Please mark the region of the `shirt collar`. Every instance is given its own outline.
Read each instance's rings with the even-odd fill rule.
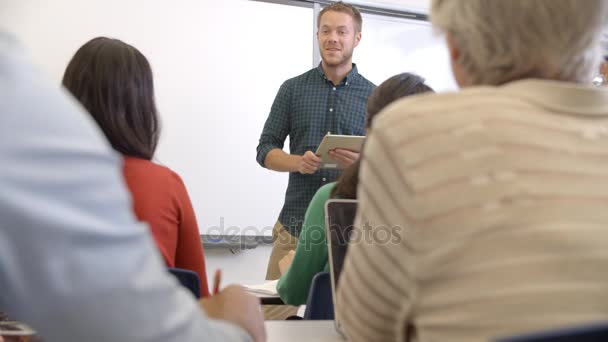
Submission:
[[[594,87],[590,85],[584,85],[567,82],[535,79],[527,79],[513,82],[506,84],[502,87],[505,92],[527,100],[541,106],[555,111],[590,116],[604,116],[608,115],[608,88],[604,87]]]
[[[352,68],[351,70],[341,82],[340,84],[345,84],[349,82],[353,82],[355,78],[359,75],[357,67],[355,63],[352,63]],[[322,67],[322,62],[320,62],[317,68],[317,70],[319,74],[326,82],[330,82],[327,78]]]

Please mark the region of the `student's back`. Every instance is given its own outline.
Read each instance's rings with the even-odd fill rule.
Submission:
[[[129,157],[125,157],[124,161],[123,172],[127,185],[132,195],[133,207],[137,218],[141,221],[147,222],[158,247],[168,267],[175,267],[193,270],[204,280],[206,274],[196,218],[185,186],[180,176],[169,168],[144,159]],[[208,295],[208,286],[203,280],[202,296]]]
[[[460,1],[432,0],[431,18],[436,27],[445,32],[455,78],[463,91],[405,100],[387,108],[375,122],[364,151],[366,157],[361,165],[360,192],[355,228],[359,236],[371,236],[349,247],[338,289],[336,313],[350,341],[490,341],[521,334],[608,320],[608,252],[608,216],[606,212],[608,189],[603,183],[608,176],[606,126],[608,122],[608,91],[589,86],[599,56],[597,46],[608,18],[608,3],[602,0],[577,1],[573,0],[464,0]]]
[[[93,342],[116,341],[142,342],[245,341],[266,341],[258,300],[236,286],[229,286],[213,296],[198,302],[169,275],[143,225],[136,222],[130,208],[129,198],[120,173],[121,161],[83,111],[56,86],[44,81],[37,71],[23,61],[26,56],[7,34],[0,31],[0,190],[0,308],[35,328],[46,342],[63,342],[82,341]]]
[[[179,176],[169,169],[152,162],[160,134],[159,120],[155,102],[153,75],[150,65],[145,56],[135,48],[119,40],[100,37],[91,40],[80,48],[69,63],[64,74],[63,84],[88,111],[99,126],[114,149],[125,157],[124,168],[124,175],[132,195],[134,209],[138,219],[148,224],[167,266],[187,269],[196,272],[201,280],[201,295],[208,296],[208,291],[202,247],[197,224],[190,200],[185,187]]]

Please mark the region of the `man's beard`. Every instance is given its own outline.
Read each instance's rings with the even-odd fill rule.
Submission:
[[[338,62],[330,61],[330,60],[326,58],[322,58],[325,65],[329,67],[336,67],[344,65],[348,63],[353,54],[353,50],[349,50],[351,51],[346,51],[339,60]]]

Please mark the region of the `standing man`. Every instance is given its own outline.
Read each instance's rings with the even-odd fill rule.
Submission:
[[[322,60],[319,66],[299,76],[288,80],[280,87],[261,135],[257,149],[257,160],[262,166],[275,171],[290,173],[284,204],[278,220],[273,229],[274,244],[267,270],[266,279],[270,280],[279,279],[280,275],[278,263],[290,250],[294,251],[306,209],[316,190],[325,184],[336,180],[339,174],[338,170],[320,169],[320,160],[314,152],[325,134],[364,135],[365,110],[368,97],[375,85],[359,74],[356,65],[351,62],[354,49],[361,40],[362,17],[358,9],[342,2],[336,2],[327,6],[319,13],[317,37]],[[343,168],[349,165],[358,159],[359,154],[346,150],[336,150],[330,154]],[[286,136],[290,136],[290,154],[282,151]],[[266,318],[279,318],[292,312],[275,315],[266,310]]]

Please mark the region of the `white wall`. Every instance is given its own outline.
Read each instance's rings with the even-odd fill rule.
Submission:
[[[412,11],[420,13],[428,13],[430,6],[430,0],[351,0],[350,3],[361,5],[400,10]]]
[[[307,8],[244,0],[203,1],[185,0],[170,2],[159,0],[18,0],[0,0],[3,9],[0,13],[0,25],[15,33],[31,52],[34,60],[58,85],[69,59],[82,44],[93,37],[102,35],[122,39],[140,49],[149,59],[155,74],[157,101],[163,125],[157,160],[177,171],[187,185],[199,222],[201,232],[263,234],[268,236],[282,206],[288,175],[264,170],[255,161],[257,142],[274,97],[282,82],[311,68],[313,45],[313,10]],[[441,38],[435,36],[427,23],[365,15],[363,39],[353,58],[364,76],[377,84],[398,72],[411,71],[422,74],[437,91],[454,88]],[[410,6],[428,4],[428,1],[414,0],[401,3]]]
[[[257,141],[277,90],[283,81],[306,71],[311,68],[313,45],[313,9],[244,0],[180,0],[176,1],[144,0],[0,0],[0,26],[15,34],[31,52],[32,58],[58,86],[67,63],[76,50],[89,39],[102,35],[121,39],[137,47],[147,56],[155,74],[158,106],[164,126],[158,152],[158,161],[177,171],[184,180],[195,208],[201,232],[207,232],[221,225],[223,232],[248,229],[249,234],[270,234],[282,205],[288,175],[267,171],[255,163]],[[392,75],[404,71],[415,71],[428,79],[430,84],[437,89],[451,89],[453,85],[446,59],[442,52],[442,39],[433,36],[429,24],[365,15],[363,42],[354,53],[360,72],[377,84]],[[270,248],[261,247],[234,255],[226,251],[206,251],[209,275],[217,268],[222,268],[227,282],[255,283],[263,280]],[[428,1],[412,0],[407,5],[428,5]]]
[[[216,269],[222,269],[222,284],[229,284],[233,283],[244,284],[259,284],[265,281],[266,268],[272,248],[270,245],[260,246],[254,249],[241,251],[234,254],[227,249],[209,249],[205,250],[206,263],[207,269],[207,277],[210,284],[211,284]]]
[[[417,74],[425,78],[428,84],[436,91],[449,91],[457,88],[450,69],[449,57],[444,38],[436,33],[428,22],[419,21],[374,15],[363,14],[363,26],[362,39],[354,54],[354,58],[361,73],[377,84],[396,74],[403,72],[409,72]]]
[[[255,231],[269,233],[281,208],[288,175],[266,171],[255,162],[257,141],[277,90],[284,80],[310,68],[312,56],[312,9],[241,0],[204,1],[196,0],[165,1],[157,0],[115,0],[91,1],[69,0],[21,0],[13,2],[0,13],[0,24],[16,34],[31,52],[34,60],[59,85],[64,69],[74,52],[87,40],[102,35],[121,39],[137,47],[148,57],[155,74],[158,105],[163,125],[157,160],[180,173],[188,188],[202,232],[221,225],[226,229],[235,226],[240,228],[255,227]]]

